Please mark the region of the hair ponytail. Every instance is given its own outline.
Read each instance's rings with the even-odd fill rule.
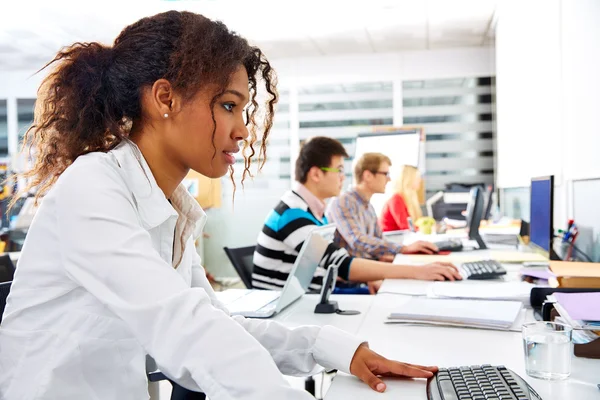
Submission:
[[[25,192],[37,186],[37,198],[46,193],[65,169],[81,155],[96,151],[107,151],[119,143],[126,134],[122,116],[114,99],[107,76],[110,72],[113,54],[112,49],[95,42],[89,43],[76,43],[60,51],[53,60],[44,66],[42,70],[54,64],[54,69],[43,81],[38,91],[34,121],[26,133],[23,142],[23,149],[30,157],[35,151],[35,161],[32,169],[22,175],[28,182]],[[11,206],[17,201],[18,195],[12,199]]]

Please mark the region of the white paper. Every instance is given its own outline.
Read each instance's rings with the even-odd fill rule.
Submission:
[[[397,294],[419,296],[423,296],[427,295],[434,282],[428,281],[404,279],[389,279],[384,281],[380,288],[378,292],[380,294],[386,293],[393,294]]]
[[[428,322],[441,322],[458,325],[471,326],[484,326],[508,329],[514,324],[522,308],[522,302],[500,301],[472,300],[468,301],[456,299],[435,299],[419,297],[414,297],[397,309],[388,317],[391,319]]]
[[[520,301],[529,304],[531,289],[536,286],[527,282],[487,282],[468,280],[456,282],[434,282],[428,294],[431,297],[441,297],[448,298],[469,299],[500,300],[511,300]]]

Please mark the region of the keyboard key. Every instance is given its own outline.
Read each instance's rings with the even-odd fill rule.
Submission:
[[[447,381],[441,381],[443,382],[438,382],[438,385],[441,390],[443,394],[443,399],[446,400],[459,400],[459,399],[454,389],[454,387],[451,382]]]
[[[504,366],[495,367],[488,365],[481,365],[483,366],[457,367],[449,368],[439,372],[437,376],[437,388],[434,386],[430,386],[430,390],[439,390],[439,395],[435,397],[432,393],[428,398],[430,400],[436,398],[456,400],[542,400],[525,382],[517,378],[519,376]]]

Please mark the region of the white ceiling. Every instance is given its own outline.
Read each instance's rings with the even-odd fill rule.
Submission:
[[[28,2],[4,1],[0,4],[0,70],[38,69],[54,55],[60,47],[79,41],[96,41],[111,43],[123,27],[142,17],[171,9],[194,11],[222,21],[260,47],[270,59],[336,55],[352,53],[373,53],[493,45],[494,37],[496,0],[370,0],[366,1],[344,0],[301,0],[293,2],[286,0],[200,0],[176,1],[154,0],[108,0],[92,2],[50,1]]]

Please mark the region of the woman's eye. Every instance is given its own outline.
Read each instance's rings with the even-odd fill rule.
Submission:
[[[235,107],[235,104],[231,103],[226,103],[224,104],[223,105],[223,106],[227,111],[232,112],[234,107]]]

